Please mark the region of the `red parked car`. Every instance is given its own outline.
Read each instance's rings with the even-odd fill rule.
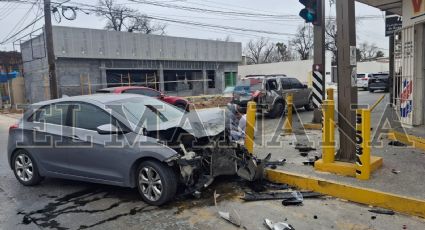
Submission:
[[[189,111],[189,102],[185,99],[180,97],[172,96],[168,96],[156,90],[147,87],[133,86],[124,86],[120,87],[115,87],[100,89],[95,92],[100,93],[113,93],[118,94],[127,93],[138,94],[157,98],[163,101],[173,105],[187,111]]]

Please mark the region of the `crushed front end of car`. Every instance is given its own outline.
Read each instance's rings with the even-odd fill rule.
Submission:
[[[193,111],[184,115],[178,125],[169,126],[165,129],[153,130],[148,131],[148,136],[156,138],[169,147],[173,149],[179,154],[167,160],[167,163],[172,166],[178,171],[180,178],[180,182],[186,186],[186,193],[196,194],[212,183],[215,177],[223,175],[237,175],[246,180],[253,181],[263,178],[264,166],[268,159],[259,160],[253,154],[249,153],[242,143],[232,140],[230,133],[230,124],[233,118],[233,114],[227,109],[207,109],[199,111]]]

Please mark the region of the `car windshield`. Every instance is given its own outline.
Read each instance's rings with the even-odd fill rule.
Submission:
[[[155,125],[159,122],[176,122],[180,121],[185,112],[167,103],[161,101],[155,98],[145,97],[136,97],[131,99],[120,100],[109,103],[109,107],[114,111],[124,116],[127,120],[136,125],[139,126],[142,124],[151,125]]]
[[[388,78],[389,76],[389,74],[373,74],[373,77],[378,78]]]

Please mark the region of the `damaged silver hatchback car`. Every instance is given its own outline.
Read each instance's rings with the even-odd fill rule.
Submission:
[[[264,161],[257,160],[241,145],[231,140],[228,127],[231,119],[228,112],[222,109],[213,109],[187,113],[175,107],[154,98],[131,94],[113,95],[97,95],[68,97],[34,104],[25,112],[23,118],[9,129],[8,154],[9,164],[19,182],[28,186],[37,184],[45,177],[53,177],[130,187],[137,187],[144,201],[153,205],[164,204],[175,196],[178,186],[183,186],[187,194],[197,194],[211,183],[219,175],[238,175],[247,180],[254,180],[262,177]]]

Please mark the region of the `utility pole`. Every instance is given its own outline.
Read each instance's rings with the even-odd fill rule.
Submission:
[[[56,73],[55,59],[54,55],[53,38],[52,26],[51,17],[51,4],[50,0],[44,0],[44,13],[45,23],[44,32],[46,40],[47,57],[48,65],[49,80],[50,90],[50,99],[54,99],[58,98],[58,91]]]
[[[325,55],[325,0],[317,0],[317,17],[316,22],[314,25],[314,64],[312,69],[313,79],[313,99],[315,102],[315,108],[313,120],[313,123],[320,123],[322,119],[322,113],[320,107],[322,103],[326,98],[325,94],[326,90],[326,86]]]
[[[336,0],[337,41],[338,57],[337,56],[338,80],[338,118],[340,141],[340,148],[335,158],[340,161],[351,162],[355,162],[356,152],[356,133],[355,129],[356,121],[356,116],[355,109],[357,108],[358,98],[357,92],[356,49],[355,6],[355,0]]]

